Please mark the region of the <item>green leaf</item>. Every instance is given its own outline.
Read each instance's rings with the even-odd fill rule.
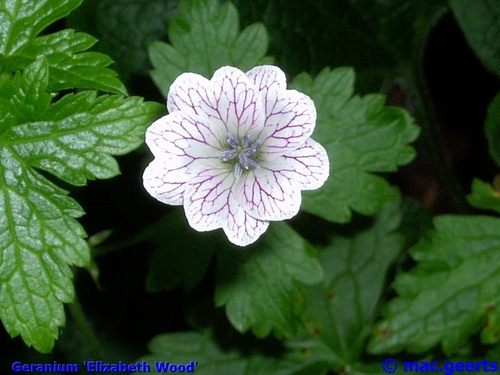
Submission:
[[[491,71],[500,76],[500,2],[493,0],[447,0],[455,17],[463,32],[468,43],[484,65]]]
[[[244,249],[231,249],[219,252],[218,261],[218,275],[215,296],[215,302],[217,306],[225,306],[228,318],[232,325],[240,332],[244,332],[251,328],[253,333],[258,337],[264,337],[272,331],[278,336],[293,334],[300,323],[300,318],[307,305],[306,297],[301,283],[311,284],[321,282],[323,275],[321,266],[313,249],[305,240],[285,224],[281,222],[272,223],[264,238],[256,244]]]
[[[147,122],[158,107],[155,103],[144,104],[139,97],[124,98],[116,96],[103,96],[97,97],[95,92],[86,91],[75,95],[71,94],[66,96],[41,115],[39,121],[19,124],[3,134],[0,142],[11,149],[19,158],[27,160],[31,166],[45,170],[74,185],[84,185],[87,179],[110,178],[119,174],[118,163],[109,154],[119,155],[127,153],[136,148],[143,142],[143,136]]]
[[[150,0],[106,0],[100,2],[96,14],[96,22],[102,34],[100,38],[100,49],[109,51],[110,55],[115,58],[119,71],[129,74],[136,73],[147,75],[151,67],[147,51],[149,44],[155,40],[161,40],[166,38],[168,21],[175,14],[178,1]]]
[[[500,273],[500,219],[486,216],[459,216],[445,215],[434,219],[435,230],[430,233],[428,240],[419,244],[412,249],[411,255],[418,263],[414,269],[397,277],[393,285],[399,296],[390,302],[384,312],[384,319],[377,326],[368,346],[371,353],[397,352],[405,348],[410,352],[423,353],[440,342],[443,350],[447,354],[453,353],[470,335],[480,330],[486,320],[498,313]]]
[[[47,0],[43,0],[37,1],[36,6],[29,0],[15,0],[0,2],[0,53],[4,55],[13,55],[19,49],[26,44],[44,29],[51,24],[68,14],[80,4],[83,0],[63,0],[59,1]]]
[[[492,157],[499,166],[500,164],[500,93],[497,94],[488,107],[487,113],[487,117],[485,123],[485,132],[488,139],[489,145],[489,152]]]
[[[409,248],[418,243],[428,230],[433,228],[431,213],[418,201],[412,198],[404,198],[401,207],[403,215],[401,224],[399,230],[405,237],[405,243],[404,248]]]
[[[359,361],[373,324],[377,306],[386,282],[386,275],[389,267],[400,253],[404,240],[400,233],[395,231],[401,223],[400,198],[385,206],[374,218],[373,222],[369,227],[353,233],[348,231],[334,233],[330,243],[321,251],[320,258],[325,275],[325,282],[321,285],[310,286],[306,288],[309,305],[305,317],[306,329],[311,341],[319,341],[328,347],[338,367],[352,366]],[[358,227],[360,225],[352,222],[352,226]]]
[[[224,65],[234,66],[246,71],[257,65],[272,62],[269,58],[264,58],[268,43],[267,32],[262,24],[252,24],[239,33],[239,23],[237,10],[230,2],[226,2],[220,6],[216,0],[192,0],[181,2],[180,7],[181,16],[172,18],[169,25],[168,35],[172,45],[161,42],[152,43],[149,50],[150,59],[155,69],[150,73],[152,78],[165,97],[171,84],[177,76],[186,71],[194,72],[210,78],[215,70]]]
[[[403,237],[394,231],[399,225],[401,218],[398,199],[385,206],[374,219],[372,224],[362,231],[353,233],[348,230],[336,233],[331,242],[320,254],[326,281],[321,285],[304,287],[309,303],[304,319],[306,330],[302,329],[292,340],[284,340],[281,348],[271,344],[272,352],[268,350],[264,341],[258,346],[261,350],[254,349],[253,344],[259,345],[260,340],[254,343],[251,338],[240,337],[239,343],[235,341],[235,333],[205,331],[201,333],[193,332],[159,335],[149,345],[153,354],[140,359],[145,360],[152,365],[154,361],[169,361],[173,363],[187,363],[195,358],[199,364],[195,371],[206,374],[234,373],[241,374],[320,374],[329,371],[338,371],[343,367],[353,374],[383,374],[381,364],[363,364],[358,362],[376,312],[376,307],[385,284],[385,276],[388,268],[400,251],[403,243]],[[253,294],[249,290],[248,295],[257,297],[264,304],[275,301],[276,297],[264,295],[256,290]],[[279,233],[285,238],[289,238],[290,244],[295,243],[292,233],[283,233],[285,228],[283,223],[273,236]],[[274,266],[268,261],[261,261],[261,273]],[[248,264],[238,265],[236,271],[248,273]],[[278,287],[275,281],[269,280],[260,287]],[[230,264],[234,261],[227,256],[219,261]],[[247,258],[260,249],[250,249]],[[248,274],[249,279],[257,276]]]
[[[21,0],[0,4],[0,56],[7,60],[9,70],[14,72],[23,69],[35,60],[43,57],[47,59],[50,69],[50,79],[48,87],[51,92],[65,89],[82,88],[97,89],[126,95],[126,90],[114,71],[106,68],[113,62],[108,56],[94,52],[83,52],[95,44],[97,40],[89,35],[82,33],[76,33],[72,30],[65,30],[42,36],[36,37],[48,25],[65,16],[80,4],[82,0],[63,0],[59,1],[49,0],[38,1],[36,8],[31,1]]]
[[[167,31],[168,21],[177,12],[178,0],[167,1],[161,0],[86,0],[76,11],[70,14],[68,21],[70,27],[90,33],[99,39],[99,43],[96,47],[99,51],[110,55],[115,61],[115,68],[123,79],[128,80],[132,74],[138,74],[146,77],[151,67],[147,50],[150,43],[155,40],[163,40],[167,38]]]
[[[495,346],[490,347],[485,356],[485,358],[492,358],[496,359],[500,358],[500,344],[493,345]]]
[[[351,217],[351,210],[367,215],[372,215],[386,203],[392,201],[395,197],[394,192],[386,180],[373,173],[396,171],[398,166],[409,163],[415,157],[415,150],[408,144],[416,139],[419,133],[419,128],[415,126],[411,117],[405,109],[384,106],[384,96],[376,94],[352,97],[354,88],[354,71],[349,68],[339,68],[332,70],[326,68],[313,80],[308,74],[302,73],[294,79],[291,86],[307,94],[314,100],[318,115],[316,128],[312,138],[322,144],[327,151],[330,161],[330,176],[323,187],[315,191],[304,192],[303,209],[333,222],[348,222]]]
[[[471,194],[467,196],[467,201],[473,206],[478,208],[483,209],[493,210],[500,213],[500,193],[496,190],[489,184],[478,179],[474,179],[472,185],[472,190]]]
[[[500,312],[496,311],[492,311],[489,315],[485,323],[481,332],[481,342],[488,344],[494,344],[500,342]]]
[[[83,215],[83,210],[75,201],[66,196],[67,192],[58,188],[42,176],[28,168],[8,148],[1,146],[0,151],[0,297],[0,316],[7,331],[12,336],[22,335],[24,341],[42,352],[50,352],[58,335],[58,327],[65,324],[63,302],[71,302],[73,298],[72,273],[68,265],[75,264],[82,267],[90,260],[87,246],[83,239],[85,232],[73,218]]]
[[[324,363],[327,359],[326,354],[322,348],[309,349],[305,350],[298,345],[291,345],[283,349],[282,353],[275,353],[279,347],[275,344],[269,348],[260,346],[256,343],[252,342],[255,349],[248,351],[249,346],[248,339],[243,343],[225,343],[221,346],[220,339],[208,329],[203,332],[183,332],[158,335],[149,343],[149,348],[152,354],[142,357],[138,361],[146,361],[151,367],[151,373],[158,373],[155,368],[154,362],[168,362],[172,364],[190,364],[193,360],[194,372],[202,374],[246,374],[265,375],[274,374],[279,375],[320,374],[326,370]]]
[[[89,260],[89,248],[84,240],[85,232],[75,219],[84,213],[80,206],[63,191],[33,168],[39,167],[73,184],[82,186],[88,178],[109,178],[119,173],[116,161],[110,156],[128,152],[141,144],[145,128],[154,118],[162,106],[155,103],[142,103],[142,99],[113,96],[96,97],[95,92],[85,92],[75,95],[68,95],[54,103],[50,103],[51,96],[45,92],[49,79],[49,66],[44,58],[31,63],[22,73],[17,73],[13,79],[12,95],[0,97],[0,102],[5,106],[3,110],[11,114],[7,124],[0,133],[0,317],[11,336],[21,335],[24,341],[42,352],[50,352],[58,335],[58,327],[64,324],[63,303],[73,300],[72,273],[68,265],[84,266]]]
[[[83,52],[95,44],[97,40],[88,34],[82,33],[76,33],[72,30],[66,29],[46,36],[38,37],[17,52],[16,57],[30,62],[38,58],[46,57],[50,67],[51,81],[48,90],[55,91],[74,88],[89,88],[118,93],[126,94],[126,91],[113,70],[106,68],[113,62],[109,56],[94,52]]]
[[[382,375],[393,374],[398,375],[403,374],[407,374],[409,373],[414,374],[414,372],[408,372],[404,370],[403,362],[399,363],[397,367],[389,367],[394,366],[392,362],[386,369],[382,366],[383,360],[378,363],[358,363],[350,367],[349,375]]]
[[[154,292],[164,289],[170,290],[182,284],[187,291],[193,289],[202,279],[206,273],[216,249],[224,247],[227,241],[222,241],[213,233],[203,233],[192,235],[192,229],[187,225],[183,210],[175,210],[174,212],[166,216],[156,224],[148,228],[146,233],[140,236],[154,242],[158,247],[149,260],[149,271],[146,284],[149,291]]]

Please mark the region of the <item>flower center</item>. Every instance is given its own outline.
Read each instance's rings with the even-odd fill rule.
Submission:
[[[257,139],[250,143],[249,136],[245,135],[240,142],[234,134],[228,132],[227,142],[230,147],[222,150],[218,152],[217,156],[225,162],[238,158],[238,159],[234,164],[234,175],[237,180],[242,175],[244,168],[245,170],[252,169],[258,169],[260,166],[257,160],[251,156],[256,153],[261,144],[261,140]]]

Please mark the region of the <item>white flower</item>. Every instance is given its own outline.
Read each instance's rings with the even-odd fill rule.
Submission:
[[[222,67],[215,72],[211,81],[195,73],[184,73],[175,80],[168,93],[167,106],[169,114],[155,121],[146,131],[146,142],[155,157],[144,172],[144,186],[151,195],[162,202],[173,205],[183,205],[190,226],[199,231],[207,231],[222,228],[232,243],[243,246],[253,243],[267,228],[270,221],[289,219],[298,213],[301,202],[301,190],[311,190],[321,187],[329,175],[329,163],[325,148],[310,138],[315,126],[316,112],[313,101],[307,96],[295,90],[287,90],[285,74],[276,66],[258,66],[246,73],[232,67]]]

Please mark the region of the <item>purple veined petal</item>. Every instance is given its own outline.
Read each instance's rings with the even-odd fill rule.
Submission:
[[[203,116],[206,116],[206,106],[210,107],[211,106],[209,101],[212,90],[211,84],[209,80],[199,74],[188,72],[180,75],[176,78],[170,87],[167,97],[167,103],[166,103],[168,112],[171,113],[178,111],[183,111],[192,113]]]
[[[294,216],[298,213],[301,202],[301,197],[300,190],[296,185],[293,180],[280,173],[278,168],[274,169],[273,162],[269,162],[266,166],[261,165],[259,169],[250,170],[241,177],[235,184],[233,188],[234,194],[245,211],[251,216],[259,220],[272,221],[288,219]]]
[[[237,211],[231,214],[223,229],[226,235],[231,242],[239,246],[246,246],[255,242],[267,229],[269,225],[268,221],[259,220],[252,217],[245,212],[242,207],[237,207]]]
[[[267,229],[268,223],[257,220],[248,215],[239,204],[232,192],[232,187],[235,181],[232,171],[225,165],[209,160],[199,171],[196,175],[192,177],[186,185],[184,196],[184,207],[187,219],[191,227],[199,231],[208,231],[219,228],[223,229],[230,241],[239,246],[245,246],[255,241]]]
[[[216,157],[217,151],[220,150],[220,134],[213,130],[212,124],[207,120],[202,117],[184,112],[173,112],[157,120],[147,129],[145,139],[146,143],[155,157],[170,158],[182,157],[199,158]]]
[[[271,160],[294,150],[303,145],[311,135],[314,129],[316,121],[316,111],[314,103],[308,96],[295,90],[287,90],[276,93],[276,97],[270,99],[266,104],[266,124],[258,139],[262,140],[261,153],[262,160]]]
[[[264,125],[264,111],[262,99],[257,88],[253,83],[243,72],[236,68],[226,66],[217,70],[210,81],[198,74],[192,73],[182,73],[172,84],[169,91],[167,101],[167,108],[169,112],[180,111],[188,111],[210,119],[216,127],[241,137],[250,131],[254,133],[259,133]]]
[[[184,205],[186,216],[191,227],[199,231],[206,231],[221,228],[229,213],[229,206],[237,204],[231,194],[231,188],[235,180],[233,175],[231,166],[220,161],[207,160],[203,167],[196,174],[191,176],[186,186]]]
[[[312,139],[308,139],[305,144],[289,154],[283,156],[287,166],[283,166],[281,173],[292,179],[297,183],[301,190],[313,190],[322,186],[329,176],[330,165],[328,156],[323,146]]]
[[[258,134],[262,129],[264,125],[264,119],[265,113],[263,101],[258,89],[252,81],[240,70],[233,67],[226,66],[217,70],[210,81],[214,91],[214,97],[216,101],[216,108],[220,119],[226,126],[227,131],[234,134],[239,139],[248,134]]]
[[[245,74],[249,77],[263,94],[266,95],[269,90],[276,91],[286,90],[286,77],[283,71],[279,68],[275,66],[270,65],[256,66]]]
[[[167,159],[156,158],[146,168],[143,175],[143,184],[147,192],[153,197],[166,204],[175,205],[182,205],[184,196],[185,185],[189,178],[187,170],[195,162],[191,159],[187,158],[180,160],[187,163],[183,165],[177,161],[179,165],[173,168]]]
[[[146,190],[155,198],[164,203],[175,205],[182,204],[185,184],[198,161],[202,163],[211,158],[217,160],[216,156],[218,148],[213,145],[218,143],[216,135],[211,131],[209,122],[198,116],[182,112],[174,112],[155,121],[146,131],[146,142],[155,157],[146,169],[143,176],[143,182]]]
[[[226,124],[222,119],[218,108],[220,104],[218,99],[214,91],[214,87],[211,81],[200,75],[195,73],[188,72],[182,74],[176,78],[170,87],[167,97],[167,110],[171,113],[179,111],[186,113],[191,113],[203,117],[211,122],[213,131],[221,134],[220,140],[223,140],[228,131]],[[220,143],[221,148],[226,146]]]

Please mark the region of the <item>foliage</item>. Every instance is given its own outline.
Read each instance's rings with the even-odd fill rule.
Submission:
[[[482,0],[477,1],[471,0],[449,0],[449,4],[464,33],[467,40],[471,47],[487,68],[496,74],[500,75],[500,13],[500,4],[494,1]]]
[[[419,264],[409,272],[399,275],[393,284],[399,296],[388,304],[384,313],[385,319],[378,324],[370,344],[370,350],[377,353],[399,351],[404,347],[413,352],[423,353],[441,341],[443,351],[448,355],[456,351],[470,335],[483,326],[482,335],[492,338],[498,336],[498,326],[496,322],[498,299],[498,270],[496,258],[499,254],[499,237],[500,219],[483,216],[461,216],[443,215],[435,219],[434,224],[435,230],[429,233],[429,239],[413,247],[411,255]]]
[[[0,319],[11,337],[20,335],[25,343],[47,356],[15,346],[2,363],[80,362],[99,359],[109,363],[147,361],[155,373],[155,361],[183,364],[197,362],[195,372],[203,374],[383,374],[382,362],[391,355],[400,365],[407,361],[497,361],[500,357],[499,264],[500,244],[498,165],[500,161],[500,94],[481,104],[481,139],[473,146],[484,151],[478,162],[470,151],[458,132],[448,132],[430,82],[432,34],[439,32],[443,14],[452,14],[461,35],[494,82],[499,76],[498,2],[483,0],[363,0],[247,1],[187,0],[85,0],[71,0],[15,1],[0,0]],[[182,208],[161,206],[142,190],[140,176],[151,156],[142,146],[145,129],[163,111],[164,105],[126,96],[129,89],[165,97],[173,80],[184,71],[196,72],[208,78],[222,65],[232,65],[246,71],[257,65],[274,63],[286,71],[288,86],[313,98],[318,117],[312,138],[324,146],[330,159],[330,177],[321,189],[304,192],[301,213],[287,222],[273,222],[260,240],[245,248],[233,247],[220,232],[196,233],[188,226]],[[453,175],[467,161],[474,165],[458,176]],[[109,54],[127,87],[118,78]],[[73,302],[67,315],[63,304]],[[86,266],[92,277],[80,270]],[[467,199],[469,206],[456,204]]]
[[[87,32],[98,38],[99,42],[96,48],[112,57],[115,63],[115,68],[126,83],[132,83],[134,76],[146,76],[151,67],[148,57],[148,45],[152,42],[165,38],[170,18],[175,15],[178,1],[150,0],[85,0],[82,5],[69,15],[68,22],[70,27]]]
[[[169,24],[168,34],[171,44],[159,42],[154,43],[149,47],[150,58],[154,68],[150,75],[165,97],[173,80],[182,73],[187,71],[194,72],[210,77],[216,69],[224,65],[234,66],[246,71],[257,65],[272,63],[271,59],[264,56],[267,50],[268,40],[266,31],[262,24],[251,24],[240,33],[237,9],[229,1],[220,6],[214,1],[208,1],[191,2],[185,1],[180,4],[181,17],[174,17]]]
[[[309,75],[303,74],[296,77],[290,86],[306,93],[315,101],[318,113],[317,127],[314,136],[316,140],[326,147],[331,163],[331,176],[322,189],[310,192],[304,197],[304,209],[333,222],[348,222],[351,217],[351,209],[366,215],[372,215],[384,204],[394,199],[394,193],[386,180],[373,174],[377,172],[395,172],[398,166],[406,164],[415,157],[414,149],[408,144],[415,140],[419,132],[410,115],[404,109],[392,107],[384,107],[384,96],[375,94],[358,97],[352,97],[354,89],[354,72],[348,68],[338,68],[332,71],[326,67],[313,81]]]
[[[95,41],[91,36],[66,30],[38,37],[39,32],[75,7],[79,2],[69,1],[41,1],[37,10],[27,3],[12,4],[4,2],[0,8],[3,20],[0,45],[2,62],[0,148],[0,284],[0,316],[6,329],[12,336],[21,335],[26,343],[43,352],[51,351],[58,334],[58,328],[65,323],[63,302],[71,302],[74,297],[70,265],[85,266],[90,260],[89,248],[84,239],[86,233],[75,219],[85,214],[79,204],[40,171],[48,172],[69,184],[84,185],[88,179],[111,178],[119,173],[118,163],[110,156],[128,153],[140,145],[145,126],[159,110],[155,103],[143,103],[141,98],[126,98],[120,95],[97,95],[96,91],[85,90],[75,94],[70,93],[55,99],[58,91],[71,88],[94,88],[121,94],[125,92],[124,86],[106,66],[111,62],[108,57],[92,52],[77,53],[90,47]]]

